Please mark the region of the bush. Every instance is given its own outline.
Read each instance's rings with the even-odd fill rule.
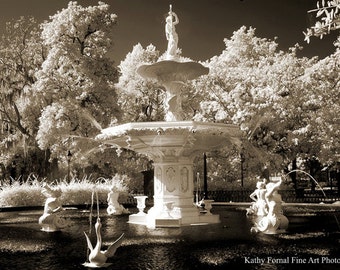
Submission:
[[[82,179],[73,178],[68,182],[64,180],[60,181],[55,181],[48,184],[54,188],[59,187],[62,192],[61,199],[60,199],[63,205],[70,205],[91,204],[92,192],[97,191],[99,202],[102,203],[106,202],[108,193],[113,186],[121,193],[127,193],[127,187],[123,182],[127,180],[125,175],[116,175],[110,179],[104,178],[99,178],[95,180],[85,177]],[[40,181],[35,177],[32,177],[24,183],[15,182],[11,185],[5,183],[0,192],[0,207],[36,206],[44,205],[46,198],[41,192],[43,184],[48,182],[44,179]]]

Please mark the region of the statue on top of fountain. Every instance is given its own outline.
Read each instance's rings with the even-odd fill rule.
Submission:
[[[170,9],[166,18],[166,23],[165,28],[166,38],[168,41],[167,52],[166,59],[169,60],[175,59],[177,57],[178,39],[178,35],[176,31],[175,27],[179,22],[179,20],[177,14],[172,11],[172,5],[170,5]]]
[[[168,43],[164,59],[152,64],[141,65],[137,70],[137,73],[144,78],[156,80],[165,88],[166,93],[164,102],[165,116],[165,121],[183,121],[184,115],[182,108],[182,88],[186,85],[187,81],[195,79],[202,75],[208,74],[210,69],[196,62],[180,59],[178,45],[178,41],[179,39],[175,27],[179,22],[178,16],[172,11],[172,7],[170,4],[170,9],[166,18],[165,32]]]

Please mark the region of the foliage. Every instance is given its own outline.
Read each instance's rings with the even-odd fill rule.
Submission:
[[[326,156],[322,157],[321,153],[328,154],[328,158],[335,162],[337,157],[331,157],[331,153],[335,154],[339,150],[337,135],[339,128],[338,118],[335,111],[329,110],[329,106],[338,107],[339,71],[339,55],[338,50],[332,55],[325,59],[319,61],[315,58],[310,59],[297,57],[298,44],[287,52],[277,51],[277,42],[259,38],[255,36],[255,29],[242,27],[229,39],[225,39],[226,48],[221,54],[210,59],[207,63],[210,69],[209,75],[200,77],[196,82],[203,98],[200,103],[200,111],[194,118],[198,120],[238,124],[244,132],[243,144],[240,150],[245,159],[246,175],[250,177],[260,175],[262,168],[265,164],[269,165],[271,172],[280,171],[298,155],[305,157],[317,156],[325,161]],[[211,169],[216,172],[220,164]],[[222,172],[219,177],[224,177]]]
[[[67,8],[50,17],[50,20],[38,25],[33,18],[21,18],[7,24],[5,33],[1,39],[0,46],[1,56],[0,60],[1,104],[0,109],[1,167],[14,178],[27,175],[30,170],[45,176],[54,169],[49,165],[60,165],[65,168],[67,164],[67,153],[70,149],[73,155],[72,166],[88,157],[79,151],[79,148],[86,152],[99,145],[92,138],[96,135],[102,126],[106,126],[117,120],[120,116],[114,84],[118,81],[118,73],[113,61],[107,57],[107,52],[111,49],[113,27],[116,23],[116,15],[108,13],[108,5],[101,3],[96,6],[83,7],[74,2],[70,2]],[[43,169],[28,168],[30,157],[38,156],[37,160]]]
[[[151,44],[144,49],[140,44],[138,44],[133,47],[132,51],[127,54],[125,59],[120,63],[119,67],[121,74],[117,86],[119,90],[119,103],[124,114],[123,119],[124,122],[132,121],[136,122],[143,121],[152,121],[163,120],[164,118],[163,106],[164,92],[160,85],[153,81],[144,79],[137,74],[137,68],[144,64],[152,64],[156,62],[159,57],[159,53],[153,45]]]
[[[241,187],[240,180],[241,179],[240,164],[241,163],[238,149],[235,147],[229,147],[228,151],[224,150],[217,150],[206,153],[207,175],[208,186],[208,190],[221,190],[230,189],[234,182],[238,187]],[[195,159],[194,165],[194,171],[199,172],[200,178],[201,191],[203,187],[204,168],[203,170],[204,165],[203,156],[200,156]],[[197,179],[193,182],[196,183]]]
[[[339,91],[340,87],[340,51],[338,47],[335,53],[319,61],[305,71],[305,75],[303,77],[304,88],[308,89],[308,93],[303,104],[305,108],[305,110],[310,113],[306,117],[306,124],[304,130],[307,132],[303,132],[298,137],[298,141],[303,143],[309,140],[310,142],[309,147],[315,151],[309,153],[309,157],[313,155],[317,157],[324,164],[331,164],[336,162],[340,154],[340,143],[339,139],[340,131],[340,119],[338,113],[340,109],[340,95]]]
[[[11,21],[6,24],[5,32],[0,41],[0,123],[1,127],[0,132],[0,150],[1,148],[0,162],[6,166],[8,166],[15,155],[25,156],[31,147],[36,147],[35,139],[38,123],[39,107],[32,106],[29,100],[27,91],[33,85],[36,80],[34,74],[41,64],[44,57],[44,48],[41,42],[40,35],[40,30],[36,21],[31,17],[21,17],[20,19]]]
[[[101,203],[106,203],[107,195],[110,190],[110,188],[114,187],[120,192],[127,192],[127,187],[124,181],[126,181],[128,177],[116,175],[110,179],[108,178],[98,178],[94,181],[89,178],[84,177],[82,180],[76,179],[78,178],[73,178],[69,183],[65,181],[57,182],[56,185],[60,187],[63,193],[61,197],[61,201],[66,204],[72,205],[85,204],[91,204],[92,191],[96,191],[98,194],[98,198]]]
[[[340,8],[340,0],[333,0],[327,1],[323,0],[321,1],[317,1],[317,8],[309,11],[310,14],[316,12],[316,18],[322,18],[314,24],[315,25],[307,29],[307,32],[303,32],[305,36],[305,40],[308,44],[310,41],[310,37],[313,36],[320,37],[321,40],[324,35],[328,34],[331,31],[340,29],[340,16],[339,12]]]
[[[96,6],[83,7],[74,2],[70,2],[67,8],[50,17],[50,21],[42,24],[42,36],[43,42],[48,48],[48,53],[41,69],[36,73],[37,81],[31,89],[31,95],[39,97],[42,103],[42,112],[39,118],[39,129],[37,133],[37,141],[41,149],[51,149],[52,157],[64,156],[67,150],[72,150],[73,155],[77,157],[78,142],[77,138],[92,138],[103,125],[107,125],[119,118],[119,110],[114,85],[118,78],[117,70],[113,67],[114,62],[107,57],[107,53],[110,49],[111,45],[112,26],[116,24],[116,15],[108,13],[109,6],[101,2]]]
[[[306,66],[310,65],[311,60],[303,58],[299,60],[296,56],[297,46],[287,53],[277,50],[278,44],[273,41],[256,37],[254,28],[241,27],[230,39],[224,39],[226,47],[221,54],[210,59],[207,63],[210,69],[210,74],[197,80],[200,88],[205,98],[200,103],[200,111],[194,118],[198,120],[238,124],[244,132],[243,146],[241,150],[246,159],[248,169],[254,173],[260,173],[261,167],[269,160],[274,161],[272,165],[275,169],[282,164],[282,158],[275,155],[281,152],[285,138],[287,131],[287,125],[296,124],[295,119],[289,123],[281,105],[282,101],[288,97],[292,88],[301,89],[296,79],[302,75]]]
[[[90,174],[95,178],[102,176],[103,177],[108,178],[112,175],[117,174],[122,175],[126,175],[130,180],[126,183],[130,190],[143,190],[143,176],[141,172],[147,170],[151,169],[151,162],[145,157],[134,152],[130,150],[123,149],[119,149],[112,147],[107,147],[98,151],[94,152],[88,159],[88,163],[86,166],[85,173]]]
[[[27,206],[33,206],[42,205],[44,197],[41,193],[41,185],[40,181],[35,180],[26,182],[25,184],[21,184],[17,181],[10,185],[6,184],[1,186],[0,197],[0,206],[3,207]]]
[[[116,174],[113,178],[100,178],[94,179],[86,177],[82,179],[73,178],[68,182],[64,180],[51,183],[51,187],[60,187],[62,192],[61,200],[64,205],[72,205],[91,204],[92,191],[98,192],[98,198],[101,203],[106,203],[107,195],[111,188],[114,187],[123,194],[128,192],[128,188],[127,185],[129,181],[128,177],[124,175],[120,175]],[[0,192],[0,206],[3,207],[32,206],[38,206],[43,205],[46,199],[44,195],[41,193],[43,184],[46,180],[40,180],[32,174],[31,177],[24,183],[15,182],[11,185],[7,184],[2,185]]]

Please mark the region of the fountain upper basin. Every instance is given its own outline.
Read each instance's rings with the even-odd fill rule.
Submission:
[[[229,124],[214,123],[190,121],[175,121],[169,122],[166,121],[162,122],[147,122],[129,123],[105,129],[95,138],[106,143],[133,150],[140,153],[153,157],[161,155],[159,151],[163,149],[171,152],[172,150],[177,152],[170,155],[189,157],[197,153],[216,149],[233,144],[239,144],[240,131],[237,126]]]

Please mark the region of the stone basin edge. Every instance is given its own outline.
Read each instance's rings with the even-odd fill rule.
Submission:
[[[207,132],[215,133],[217,131],[228,134],[230,136],[237,137],[241,136],[241,132],[238,126],[233,124],[216,123],[193,121],[157,121],[153,122],[141,122],[127,123],[107,128],[102,130],[101,133],[96,136],[96,140],[105,140],[109,139],[113,137],[118,137],[127,135],[127,132],[132,131],[147,131],[160,132],[168,130],[181,130],[186,129],[192,132],[202,131]]]

